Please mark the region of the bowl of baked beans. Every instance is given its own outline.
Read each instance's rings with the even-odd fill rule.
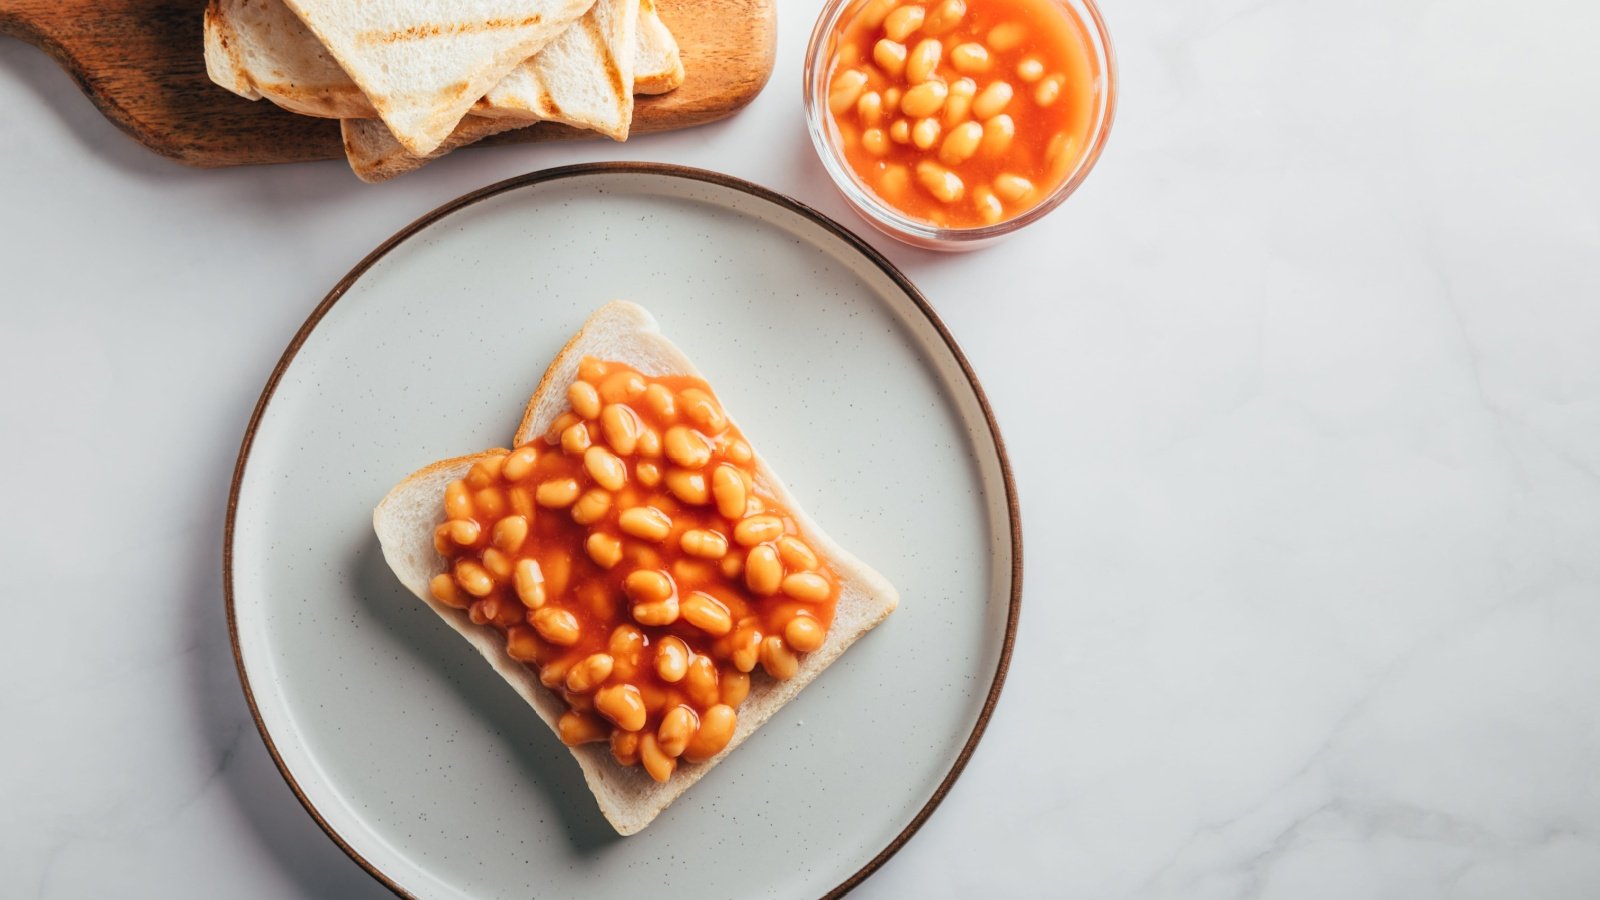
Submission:
[[[1116,100],[1115,60],[1107,31],[1093,0],[829,0],[812,33],[803,78],[808,129],[821,161],[848,204],[874,227],[909,244],[940,250],[970,249],[1003,237],[1046,216],[1075,191],[1095,165],[1109,133]]]

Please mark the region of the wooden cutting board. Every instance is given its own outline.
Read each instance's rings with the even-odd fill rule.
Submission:
[[[289,162],[343,157],[337,122],[287,113],[265,100],[250,102],[215,86],[205,74],[201,28],[205,0],[0,0],[0,31],[37,45],[57,59],[107,118],[155,152],[186,164],[207,167]],[[686,73],[684,85],[666,95],[638,98],[631,132],[635,134],[688,127],[724,118],[748,103],[763,87],[773,68],[776,32],[774,0],[658,0],[657,10],[678,41]],[[485,145],[597,136],[549,122],[491,137]]]

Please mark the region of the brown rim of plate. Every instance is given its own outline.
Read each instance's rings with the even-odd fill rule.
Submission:
[[[985,731],[1004,685],[1014,644],[1021,606],[1022,548],[1020,512],[1012,470],[993,411],[970,364],[953,337],[918,289],[890,262],[866,242],[820,212],[785,195],[732,176],[674,164],[609,162],[579,164],[541,170],[495,183],[452,200],[416,219],[379,245],[342,278],[319,303],[293,337],[269,377],[254,408],[244,434],[230,486],[223,547],[223,577],[229,636],[239,677],[254,722],[278,770],[306,811],[344,853],[400,898],[417,899],[361,855],[337,833],[307,797],[281,757],[261,717],[242,658],[234,610],[232,548],[240,488],[258,426],[280,380],[316,326],[350,286],[389,251],[432,224],[475,203],[526,186],[598,174],[631,174],[666,176],[715,185],[748,194],[806,218],[846,243],[890,277],[928,320],[953,355],[979,403],[995,449],[1004,482],[1012,547],[1011,588],[1005,632],[992,683],[973,729],[953,765],[929,799],[896,837],[864,866],[825,894],[822,900],[842,897],[864,881],[905,845],[934,812],[963,771]]]

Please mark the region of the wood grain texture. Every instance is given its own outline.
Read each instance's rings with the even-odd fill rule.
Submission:
[[[266,101],[246,101],[212,84],[205,72],[200,25],[206,0],[0,0],[0,31],[37,45],[58,60],[107,118],[155,152],[185,164],[206,167],[292,162],[343,157],[338,122],[293,115]],[[632,133],[637,134],[683,128],[725,118],[752,100],[766,83],[774,63],[776,31],[774,0],[658,0],[657,10],[678,41],[686,73],[684,85],[666,95],[637,98]],[[597,137],[594,133],[546,122],[489,138],[484,145]]]

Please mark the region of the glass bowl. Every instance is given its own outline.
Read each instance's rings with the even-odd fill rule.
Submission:
[[[1087,37],[1090,60],[1096,74],[1089,132],[1084,149],[1075,165],[1057,187],[1033,206],[1011,218],[992,224],[967,227],[945,227],[906,215],[878,198],[858,177],[840,151],[837,130],[827,109],[830,63],[836,53],[841,25],[864,7],[868,0],[829,0],[818,18],[809,42],[804,69],[804,102],[808,131],[821,162],[850,207],[874,227],[896,239],[921,248],[948,251],[974,249],[1004,237],[1044,217],[1069,197],[1086,178],[1103,150],[1113,119],[1117,90],[1116,62],[1108,33],[1094,0],[1050,0],[1078,21]]]

